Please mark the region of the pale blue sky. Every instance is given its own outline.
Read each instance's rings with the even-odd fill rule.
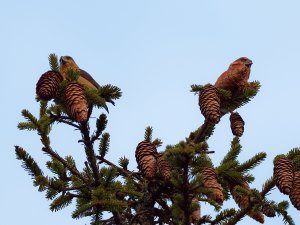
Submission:
[[[24,224],[39,225],[67,224],[77,225],[88,224],[88,220],[73,220],[70,215],[73,207],[52,214],[48,209],[50,202],[32,186],[32,181],[15,158],[13,145],[21,145],[38,161],[44,162],[48,159],[40,150],[41,146],[38,136],[33,132],[17,131],[16,124],[23,119],[19,113],[24,107],[37,114],[39,105],[35,102],[35,85],[40,75],[49,69],[47,58],[49,53],[55,53],[59,55],[71,55],[81,67],[91,73],[100,84],[110,83],[119,86],[123,92],[123,97],[116,103],[116,107],[110,107],[108,130],[111,135],[111,150],[108,158],[115,162],[124,154],[131,159],[130,163],[131,169],[136,167],[134,156],[135,147],[143,137],[145,127],[151,125],[154,129],[154,136],[162,139],[165,145],[174,144],[183,139],[204,121],[197,104],[197,97],[189,92],[191,84],[200,84],[213,83],[232,61],[241,56],[248,56],[254,63],[250,80],[259,80],[262,85],[261,91],[252,102],[238,110],[246,122],[244,136],[240,139],[244,149],[239,159],[244,160],[261,151],[267,152],[268,159],[254,171],[257,179],[252,186],[260,189],[263,181],[271,176],[273,167],[272,161],[275,155],[289,151],[293,147],[299,146],[299,95],[300,9],[300,1],[258,0],[243,2],[235,0],[221,1],[136,0],[86,1],[20,1],[1,1],[0,12],[1,33],[0,40],[1,83],[2,153],[0,160],[0,168],[2,172],[1,197],[1,224]],[[81,163],[84,159],[83,149],[77,144],[78,134],[72,129],[60,125],[52,131],[53,147],[63,155],[72,154]],[[216,166],[229,148],[232,137],[228,116],[225,116],[217,127],[214,135],[208,142],[212,150],[217,151],[212,157]],[[275,189],[270,197],[279,200],[288,200],[288,196],[284,196]],[[299,212],[291,206],[289,211],[298,225],[300,219]],[[270,219],[266,218],[265,224],[283,224],[281,218]],[[253,220],[246,218],[239,225],[258,224]],[[211,207],[202,206],[202,214],[211,213]]]

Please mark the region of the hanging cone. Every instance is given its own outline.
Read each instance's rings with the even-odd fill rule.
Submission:
[[[154,177],[156,173],[157,169],[157,164],[156,155],[158,154],[155,145],[148,141],[143,141],[139,143],[136,149],[135,155],[138,166],[138,168],[142,173],[142,174],[146,179],[150,179]]]
[[[201,214],[199,201],[195,196],[192,200],[192,203],[196,204],[199,206],[192,212],[191,217],[191,223],[195,224],[199,224],[199,222],[201,219]]]
[[[246,208],[249,204],[250,201],[249,196],[242,194],[236,191],[236,188],[239,186],[237,185],[230,188],[230,191],[232,195],[234,200],[238,205],[241,209]],[[256,211],[250,211],[247,215],[254,219],[255,220],[263,224],[264,222],[264,215],[262,212]],[[250,191],[250,188],[247,182],[245,182],[240,186],[243,188]]]
[[[262,210],[263,214],[267,216],[268,217],[275,217],[276,215],[275,209],[274,208],[269,202],[265,202],[262,207]]]
[[[82,85],[75,81],[73,81],[68,84],[65,90],[65,98],[66,106],[69,112],[71,117],[78,122],[83,122],[87,121],[88,117],[88,106],[84,91]]]
[[[210,84],[206,84],[203,88],[199,93],[199,104],[201,112],[205,118],[207,120],[212,123],[217,124],[220,120],[220,98],[218,94],[218,89],[214,86]]]
[[[293,183],[293,173],[294,175],[293,163],[291,160],[284,156],[278,156],[280,157],[276,157],[274,161],[274,168],[273,173],[275,180],[277,186],[280,191],[281,192],[288,195],[291,192]]]
[[[57,97],[59,89],[59,86],[63,79],[62,75],[58,72],[54,71],[48,71],[41,75],[36,85],[36,93],[38,96],[40,98],[44,100],[50,100]]]
[[[300,210],[300,171],[295,171],[294,174],[294,180],[293,184],[292,189],[289,196],[292,203],[294,207],[298,210]]]
[[[222,190],[223,190],[220,184],[218,183],[217,176],[215,169],[211,167],[207,167],[202,170],[203,184],[204,187],[207,188],[211,189],[212,193],[208,196],[208,198],[215,201],[220,204],[224,201],[224,196]]]
[[[165,180],[169,180],[171,175],[171,168],[169,164],[164,158],[162,153],[160,153],[159,155],[158,153],[157,160],[157,165],[160,172],[164,178]]]
[[[240,137],[243,135],[245,122],[244,121],[241,116],[236,112],[232,112],[230,116],[231,128],[233,135]]]

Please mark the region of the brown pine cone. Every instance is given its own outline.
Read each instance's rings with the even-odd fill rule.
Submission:
[[[206,84],[203,88],[199,93],[199,104],[201,112],[205,118],[205,119],[214,124],[217,124],[220,120],[220,98],[218,93],[218,89],[214,86],[210,84]]]
[[[221,186],[218,182],[217,178],[217,174],[214,168],[210,167],[207,167],[202,170],[203,184],[204,187],[207,188],[211,189],[212,193],[208,196],[208,198],[215,201],[220,204],[224,201],[224,196],[222,190],[223,190]]]
[[[197,204],[198,204],[198,207],[192,212],[191,217],[191,223],[196,224],[198,224],[201,219],[201,216],[200,205],[198,200],[195,196],[192,200],[192,203]]]
[[[40,98],[44,100],[50,100],[57,97],[60,83],[63,81],[63,77],[62,76],[59,72],[55,71],[48,71],[41,75],[36,85],[36,93],[39,97]]]
[[[157,169],[157,162],[156,157],[158,153],[157,152],[155,145],[148,141],[143,141],[139,143],[136,149],[135,155],[138,166],[138,168],[142,173],[142,174],[146,179],[150,179],[154,177],[156,173]]]
[[[160,172],[165,179],[165,180],[169,180],[171,175],[171,168],[169,164],[164,158],[162,153],[160,153],[159,155],[158,153],[157,160],[157,165]]]
[[[230,190],[231,193],[235,202],[236,202],[241,209],[246,208],[249,204],[250,201],[249,196],[242,194],[238,193],[236,190],[237,186],[238,185],[231,187]],[[264,222],[264,215],[262,212],[256,211],[250,211],[247,215],[254,219],[255,220],[263,224]],[[245,189],[250,190],[249,184],[246,182],[245,182],[240,186],[243,187]]]
[[[231,128],[233,135],[240,137],[243,135],[245,122],[244,121],[241,116],[236,112],[232,112],[230,116]]]
[[[282,155],[283,156],[276,157],[274,161],[274,166],[273,173],[275,180],[277,186],[280,191],[281,192],[288,195],[291,192],[293,183],[294,168],[292,160],[291,160],[286,157]]]
[[[295,171],[294,174],[294,180],[293,184],[292,189],[289,196],[292,203],[294,207],[298,210],[300,210],[300,171]]]
[[[85,95],[84,90],[82,85],[75,81],[73,81],[68,84],[65,90],[65,94],[64,95],[67,109],[70,114],[71,117],[78,122],[83,122],[87,121],[88,117],[88,104]]]

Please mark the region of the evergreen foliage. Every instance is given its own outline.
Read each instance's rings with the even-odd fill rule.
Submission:
[[[266,198],[276,185],[275,178],[271,177],[262,186],[261,191],[249,187],[256,177],[250,172],[266,159],[266,153],[260,152],[244,162],[240,162],[238,158],[242,151],[239,137],[233,137],[230,149],[226,152],[219,165],[214,165],[212,161],[214,151],[210,150],[207,141],[212,134],[216,125],[206,121],[186,138],[174,145],[167,145],[164,150],[152,156],[156,159],[162,155],[166,168],[171,168],[169,179],[164,179],[162,171],[157,170],[156,174],[150,179],[146,179],[140,171],[132,171],[127,168],[130,162],[125,156],[120,158],[116,164],[108,159],[110,140],[110,134],[105,131],[108,122],[106,113],[101,113],[94,124],[95,130],[91,132],[90,125],[94,120],[89,120],[93,107],[103,108],[108,111],[107,102],[115,104],[113,100],[119,99],[122,93],[119,88],[110,84],[101,86],[98,90],[85,88],[84,93],[89,105],[88,120],[84,122],[78,122],[71,117],[66,109],[64,94],[67,85],[74,80],[78,80],[78,72],[69,70],[68,74],[69,80],[65,80],[60,83],[59,93],[52,103],[38,99],[40,106],[40,112],[36,118],[28,109],[21,110],[25,121],[18,124],[20,130],[36,131],[43,145],[41,150],[51,158],[45,163],[52,175],[45,176],[38,164],[22,147],[15,146],[16,158],[22,162],[22,167],[28,172],[39,191],[45,192],[45,196],[50,202],[50,211],[59,211],[75,202],[75,208],[71,216],[76,219],[89,216],[92,225],[127,224],[143,224],[147,225],[158,224],[185,225],[191,224],[232,225],[236,224],[246,216],[253,217],[262,210],[266,216],[273,217],[274,213],[282,218],[285,223],[291,225],[296,224],[287,212],[289,205],[287,201],[279,202]],[[83,144],[83,153],[86,159],[83,169],[79,170],[72,156],[63,157],[51,147],[51,143],[49,135],[54,124],[58,123],[75,128],[81,135],[79,142]],[[253,81],[241,91],[235,93],[225,90],[219,89],[218,94],[221,100],[221,117],[246,104],[258,93],[260,86],[259,81]],[[201,213],[196,214],[201,216],[200,220],[191,217],[195,211],[200,210],[203,203],[209,203],[218,213],[215,217]],[[146,127],[143,139],[158,148],[163,144],[159,138],[153,138],[153,127]],[[293,161],[296,172],[300,170],[300,148],[294,148],[284,156]],[[56,71],[60,70],[56,54],[49,54],[49,61],[51,70]],[[228,209],[223,206],[223,202],[233,198],[238,205],[236,209]],[[205,85],[191,85],[192,92],[199,93]],[[222,200],[215,198],[216,194],[222,195]],[[95,151],[95,143],[99,145]]]

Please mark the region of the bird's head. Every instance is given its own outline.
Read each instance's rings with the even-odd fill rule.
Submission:
[[[252,60],[251,60],[246,57],[242,57],[240,58],[239,58],[232,63],[230,65],[231,68],[242,67],[246,66],[246,67],[250,69],[253,63]]]
[[[59,62],[60,62],[60,66],[63,67],[67,67],[78,68],[78,67],[74,60],[71,56],[61,56]]]

